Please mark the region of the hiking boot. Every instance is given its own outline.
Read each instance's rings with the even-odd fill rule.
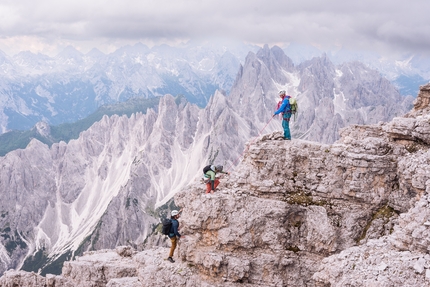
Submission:
[[[167,260],[172,263],[174,263],[175,262],[172,257],[168,257]]]

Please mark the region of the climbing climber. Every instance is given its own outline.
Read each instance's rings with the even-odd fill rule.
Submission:
[[[228,175],[231,173],[223,171],[223,166],[221,165],[216,165],[218,166],[212,165],[207,165],[203,170],[203,174],[204,172],[203,178],[206,184],[206,194],[211,193],[212,195],[215,191],[220,182],[218,177],[217,179],[216,175],[219,173],[228,174]]]

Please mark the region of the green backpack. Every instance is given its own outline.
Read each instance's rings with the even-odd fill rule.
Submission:
[[[290,96],[289,102],[292,115],[294,115],[294,120],[296,119],[296,115],[298,108],[297,100],[295,98],[291,97]]]

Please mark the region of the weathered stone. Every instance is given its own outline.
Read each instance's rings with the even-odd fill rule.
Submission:
[[[131,246],[119,246],[116,248],[116,252],[122,257],[131,257],[135,251],[134,250]]]
[[[43,287],[47,286],[47,280],[46,278],[32,272],[18,271],[10,270],[5,272],[5,273],[0,279],[0,287],[14,287],[18,286],[39,287]]]

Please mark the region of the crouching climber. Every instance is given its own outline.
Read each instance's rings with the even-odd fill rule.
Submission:
[[[203,170],[203,174],[204,172],[203,178],[206,184],[206,193],[214,193],[216,189],[220,182],[218,178],[215,176],[219,173],[228,174],[230,173],[228,172],[223,171],[223,166],[221,165],[216,165],[218,166],[212,165],[207,165]]]
[[[169,255],[168,260],[172,263],[174,263],[173,256],[178,242],[181,237],[181,235],[178,231],[179,227],[179,223],[177,219],[180,217],[180,211],[175,210],[171,210],[171,225],[168,236],[170,238],[171,242],[171,246]]]

